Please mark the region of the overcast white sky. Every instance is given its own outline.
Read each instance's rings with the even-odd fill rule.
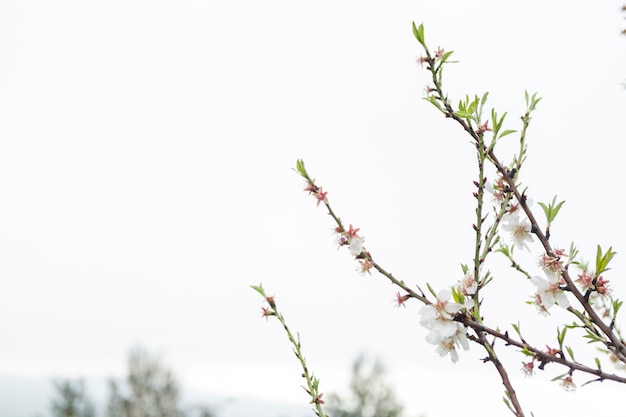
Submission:
[[[521,178],[535,201],[548,201],[556,194],[567,201],[552,231],[555,244],[566,247],[573,239],[589,260],[598,243],[618,250],[611,279],[619,296],[626,244],[621,182],[626,126],[626,42],[621,2],[545,1],[506,2],[498,1],[315,1],[77,1],[0,1],[0,335],[0,373],[19,376],[121,376],[128,349],[138,344],[165,357],[188,387],[211,394],[305,403],[297,363],[278,323],[260,319],[261,298],[248,287],[261,282],[276,298],[293,330],[300,331],[308,364],[320,376],[324,393],[345,387],[351,361],[361,350],[383,359],[409,412],[441,417],[458,415],[458,408],[484,401],[481,415],[503,415],[502,387],[491,367],[476,360],[483,354],[474,348],[454,366],[424,342],[425,331],[417,322],[417,303],[401,310],[393,308],[394,289],[379,276],[361,277],[348,253],[334,246],[331,219],[302,191],[303,183],[291,169],[302,157],[342,219],[360,228],[369,250],[380,263],[404,281],[443,287],[461,278],[459,264],[471,262],[472,245],[474,153],[462,131],[421,100],[427,76],[414,61],[421,51],[411,32],[411,21],[425,22],[427,42],[454,52],[460,62],[446,71],[451,98],[490,91],[490,104],[509,113],[509,128],[518,128],[525,88],[543,96],[529,133],[529,157]],[[521,357],[511,354],[510,366],[523,402],[540,417],[552,409],[599,413],[617,404],[587,401],[600,387],[585,387],[572,397],[547,381],[561,370],[552,369],[530,381],[516,372]],[[530,331],[544,328],[533,308],[522,305],[534,288],[501,264],[489,305],[502,328],[518,320]]]

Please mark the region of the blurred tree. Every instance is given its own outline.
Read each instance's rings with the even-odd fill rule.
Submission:
[[[94,417],[95,413],[93,405],[90,399],[86,396],[84,386],[84,381],[74,381],[66,380],[64,381],[58,381],[54,382],[56,393],[58,398],[54,399],[51,403],[51,411],[53,417]]]
[[[115,380],[109,382],[110,392],[106,413],[106,417],[189,417],[193,416],[208,417],[213,417],[214,415],[211,409],[205,406],[195,407],[184,411],[180,405],[179,386],[172,372],[162,365],[158,357],[151,357],[142,349],[138,348],[131,351],[128,360],[128,373],[124,392]]]
[[[403,406],[399,403],[393,390],[385,381],[385,369],[378,359],[365,371],[364,366],[366,360],[364,355],[359,355],[352,365],[352,375],[349,387],[351,396],[347,401],[336,394],[331,394],[328,398],[329,409],[333,417],[399,417],[403,410]]]

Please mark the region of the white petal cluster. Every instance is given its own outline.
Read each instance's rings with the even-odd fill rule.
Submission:
[[[546,278],[535,276],[530,280],[537,288],[537,292],[535,296],[535,302],[540,309],[541,310],[547,312],[554,304],[558,304],[561,307],[566,309],[571,305],[566,295],[560,287],[560,276],[556,274],[546,273]]]
[[[349,246],[349,250],[352,255],[356,257],[360,255],[363,250],[363,239],[359,237],[352,237],[350,240]]]
[[[451,289],[443,289],[437,295],[437,299],[436,304],[426,305],[421,308],[419,312],[420,316],[420,324],[429,330],[429,334],[426,337],[427,342],[437,346],[436,351],[442,356],[449,354],[453,362],[457,362],[459,358],[458,353],[456,348],[460,346],[467,350],[469,349],[469,343],[466,334],[465,327],[460,323],[452,320],[455,314],[459,312],[464,306],[450,300],[451,296]]]
[[[505,231],[509,232],[515,246],[521,249],[525,249],[530,250],[526,243],[535,242],[531,234],[532,226],[529,220],[519,215],[517,211],[511,214],[508,214],[503,217],[502,227]]]

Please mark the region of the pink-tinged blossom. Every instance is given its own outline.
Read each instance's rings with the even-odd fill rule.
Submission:
[[[532,227],[530,222],[525,218],[521,218],[516,215],[510,215],[507,220],[509,221],[502,223],[503,230],[510,232],[514,244],[517,248],[530,250],[526,243],[532,243],[534,240],[531,234]]]
[[[402,306],[406,308],[405,302],[410,299],[410,295],[409,294],[405,294],[403,295],[399,292],[397,292],[396,295],[395,303],[397,308],[398,308],[401,306]]]
[[[534,304],[537,308],[539,314],[543,316],[547,316],[550,314],[543,304],[541,296],[539,293],[535,293],[532,298],[532,304]]]
[[[266,318],[270,316],[274,316],[275,314],[276,313],[272,310],[264,307],[262,307],[262,316]]]
[[[561,307],[566,309],[571,305],[566,295],[560,287],[560,276],[553,274],[546,274],[547,279],[535,275],[530,281],[537,287],[537,295],[536,300],[540,302],[543,307],[547,312],[555,303]]]
[[[305,188],[304,191],[306,191],[310,194],[316,193],[319,189],[315,184],[314,181],[313,182],[309,182]]]
[[[520,220],[520,216],[526,216],[523,214],[523,210],[519,202],[510,202],[506,212],[503,217],[502,220],[503,223],[518,223]],[[532,206],[533,202],[532,198],[526,198],[526,204],[528,207]]]
[[[352,223],[351,225],[350,223],[349,228],[345,233],[348,238],[359,238],[358,233],[360,230],[360,228],[353,228]]]
[[[582,291],[585,292],[593,288],[593,280],[594,276],[593,274],[589,274],[586,270],[583,270],[576,281],[579,285]]]
[[[596,281],[595,286],[596,291],[602,296],[606,296],[611,294],[611,290],[608,286],[609,281],[600,276]]]
[[[521,367],[522,372],[526,377],[530,377],[534,375],[534,362],[532,361],[530,362],[522,362],[522,369]]]
[[[478,284],[474,277],[473,273],[467,273],[460,282],[459,289],[460,293],[465,296],[464,307],[469,310],[473,308],[475,304],[473,297],[478,289]]]
[[[372,261],[365,259],[361,259],[360,261],[359,259],[360,265],[360,271],[363,275],[366,273],[371,274],[370,270],[374,267],[374,265]]]
[[[601,276],[596,279],[593,273],[589,274],[585,269],[578,277],[576,281],[579,285],[584,293],[589,290],[596,291],[600,296],[605,297],[611,294],[611,290],[608,285],[609,281],[602,276]]]
[[[473,296],[478,289],[478,283],[474,278],[474,274],[468,273],[462,278],[460,289],[462,294],[466,296]]]
[[[340,236],[336,241],[338,245],[339,249],[342,246],[350,244],[347,238],[343,236]]]
[[[314,195],[317,200],[317,207],[322,202],[326,204],[328,203],[327,197],[326,197],[328,192],[324,192],[320,186],[316,192],[314,192]]]
[[[560,257],[552,256],[544,253],[540,258],[538,263],[541,268],[547,273],[556,274],[560,274],[563,269],[563,262]]]
[[[566,391],[570,392],[574,392],[575,391],[577,387],[573,381],[572,375],[568,375],[568,376],[562,379],[560,386]]]
[[[485,182],[485,190],[493,196],[493,200],[499,203],[504,199],[506,186],[503,178],[500,176],[494,184],[489,181]]]

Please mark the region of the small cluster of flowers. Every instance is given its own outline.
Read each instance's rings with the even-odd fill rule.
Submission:
[[[552,255],[545,254],[541,256],[538,263],[545,273],[546,278],[535,276],[530,280],[537,288],[537,292],[533,298],[533,302],[537,307],[540,313],[545,314],[549,314],[548,310],[556,303],[563,308],[568,308],[570,303],[564,291],[567,286],[561,275],[564,269],[563,260],[568,257],[562,249],[555,249]],[[610,296],[611,292],[609,285],[609,281],[602,276],[597,277],[593,274],[584,269],[575,281],[583,292],[590,292],[591,296],[596,296],[604,298]]]
[[[520,205],[509,202],[505,213],[502,218],[502,229],[510,233],[512,241],[516,247],[530,251],[526,243],[533,243],[532,230],[532,225],[526,216],[521,215]],[[493,201],[497,203],[502,204],[506,194],[510,189],[501,175],[495,183],[487,181],[485,187],[486,191],[493,196]],[[486,124],[479,129],[484,129],[490,130]],[[527,199],[525,204],[531,205],[532,201]]]
[[[435,61],[440,59],[444,57],[445,51],[442,47],[438,47],[436,52],[435,53],[434,59]],[[422,68],[424,63],[428,63],[429,61],[428,57],[424,56],[421,56],[416,59],[416,62],[422,66]]]
[[[573,380],[572,375],[568,375],[562,378],[560,385],[564,390],[570,392],[574,392],[577,387]],[[535,374],[534,367],[534,360],[529,362],[522,362],[522,366],[521,370],[523,375],[527,377],[531,377]]]
[[[270,308],[264,307],[262,307],[262,316],[266,318],[266,319],[270,316],[275,316],[276,314],[276,310],[275,312],[276,305],[273,296],[266,296],[265,298],[268,303]]]
[[[464,277],[460,280],[459,285],[459,291],[465,298],[464,307],[470,311],[474,306],[474,296],[478,290],[478,283],[471,272],[467,272]]]
[[[315,185],[314,180],[312,181],[307,183],[307,185],[304,190],[315,197],[317,201],[317,207],[322,202],[326,204],[328,203],[327,194],[329,192],[324,192],[322,188]]]
[[[478,289],[478,283],[475,279],[472,273],[468,272],[463,278],[460,282],[460,289],[461,293],[465,296],[469,296],[470,297],[474,295]]]
[[[538,262],[539,266],[547,273],[555,274],[560,275],[564,268],[563,265],[563,261],[567,256],[564,250],[558,248],[553,250],[551,255],[547,254],[543,254],[540,258]]]
[[[354,228],[351,223],[348,230],[343,230],[341,227],[337,226],[334,231],[338,236],[337,242],[339,246],[347,246],[351,254],[359,261],[360,267],[360,272],[363,274],[367,273],[371,274],[370,270],[374,267],[370,254],[363,246],[364,238],[358,235],[360,228]],[[364,254],[367,256],[362,256]]]
[[[485,185],[485,189],[493,196],[493,201],[501,204],[504,199],[505,195],[509,190],[509,188],[502,176],[499,176],[496,182],[494,183],[487,181]],[[477,187],[479,183],[475,183]]]
[[[360,272],[363,274],[367,273],[371,274],[370,270],[374,267],[374,263],[371,261],[371,257],[363,245],[364,238],[358,235],[360,228],[354,228],[351,224],[348,230],[343,230],[339,225],[335,229],[335,233],[339,235],[337,242],[340,247],[347,245],[351,254],[358,259],[360,266]],[[321,203],[328,204],[327,194],[328,192],[323,191],[322,187],[315,184],[315,180],[308,180],[307,185],[304,190],[315,197],[317,201],[317,207]],[[363,253],[367,256],[362,256]]]
[[[435,53],[434,57],[429,60],[429,58],[425,56],[421,56],[416,59],[416,61],[422,68],[425,62],[428,65],[433,65],[437,60],[441,60],[445,55],[445,51],[442,47],[438,47]],[[430,86],[426,86],[424,91],[427,97],[432,93],[436,91],[436,89]]]
[[[530,251],[530,249],[526,244],[535,242],[532,235],[532,226],[529,220],[524,216],[520,215],[519,205],[512,205],[502,218],[502,226],[503,230],[509,232],[515,246]]]
[[[568,257],[562,249],[554,249],[552,254],[544,254],[540,256],[538,263],[544,272],[546,278],[535,276],[530,280],[535,286],[537,290],[532,300],[541,314],[548,315],[551,307],[556,304],[566,309],[571,305],[563,290],[567,285],[560,275],[563,270],[563,260]]]
[[[610,280],[606,280],[602,275],[596,278],[594,273],[590,273],[584,269],[576,281],[580,286],[583,292],[591,291],[596,293],[602,297],[606,297],[610,295],[611,291],[608,285]]]
[[[567,309],[570,305],[569,300],[561,287],[566,285],[560,274],[545,271],[545,278],[537,276],[532,277],[531,281],[537,289],[537,291],[533,297],[532,301],[536,306],[539,312],[544,315],[548,315],[551,307],[556,304],[565,309]]]
[[[537,359],[535,357],[529,362],[522,362],[522,366],[521,370],[523,375],[527,377],[531,377],[535,374],[535,369],[534,364]],[[552,348],[546,344],[546,349],[545,353],[549,355],[562,357],[562,352],[560,349]],[[543,369],[542,366],[539,366],[539,369]]]
[[[436,345],[436,351],[442,356],[449,354],[452,362],[457,362],[459,358],[457,350],[457,347],[461,347],[465,350],[469,350],[469,342],[467,337],[465,328],[462,323],[454,320],[454,316],[462,310],[464,306],[450,300],[451,294],[451,289],[444,289],[439,292],[435,303],[425,305],[419,310],[420,318],[420,324],[429,330],[426,341],[431,344]]]

